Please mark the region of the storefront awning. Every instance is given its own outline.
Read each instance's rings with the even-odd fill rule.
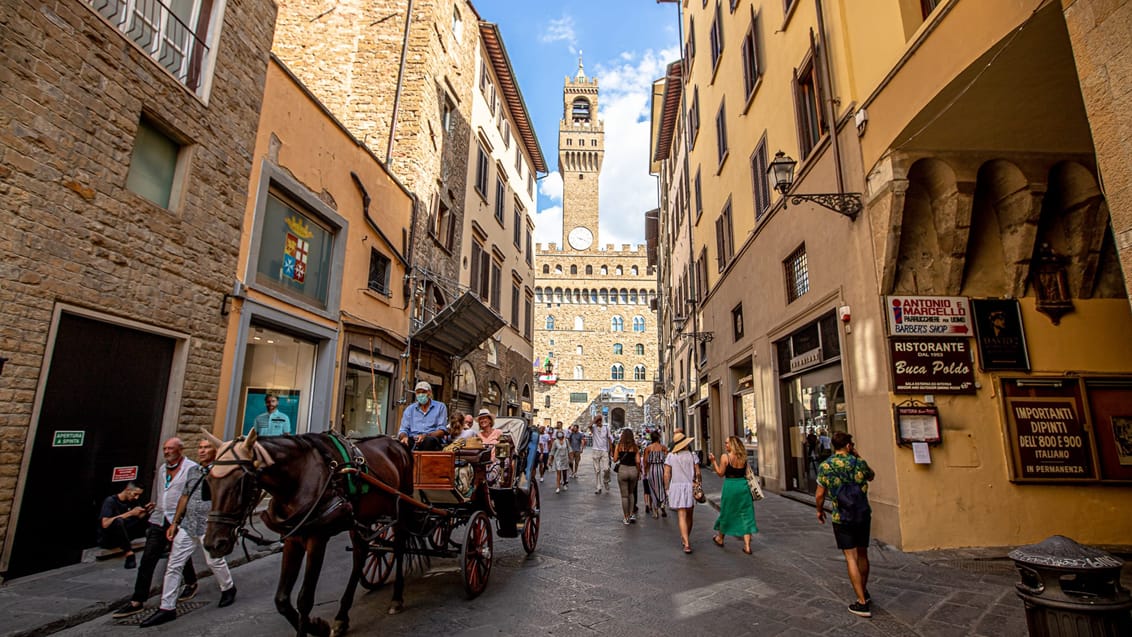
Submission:
[[[689,404],[688,411],[690,412],[706,403],[708,399],[706,397],[698,400],[690,405]]]
[[[432,319],[412,335],[413,340],[423,343],[444,354],[453,357],[462,357],[480,344],[505,325],[504,320],[485,305],[471,292],[465,292],[461,297],[447,306]]]

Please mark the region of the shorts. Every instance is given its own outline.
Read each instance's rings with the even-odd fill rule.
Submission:
[[[853,524],[847,524],[833,523],[832,525],[837,547],[842,550],[846,550],[858,548],[867,548],[870,540],[871,517],[861,522]]]

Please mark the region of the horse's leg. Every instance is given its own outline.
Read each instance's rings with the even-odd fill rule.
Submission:
[[[277,611],[286,618],[294,628],[299,629],[299,616],[290,600],[291,592],[297,579],[304,550],[302,543],[294,538],[289,538],[284,541],[282,555],[280,577],[274,600]]]
[[[403,522],[399,520],[394,526],[394,548],[395,578],[392,598],[388,613],[392,615],[400,612],[404,609],[403,594],[404,584],[403,561],[406,545],[407,530],[404,526]]]
[[[303,582],[298,594],[296,602],[300,622],[299,631],[300,637],[309,634],[321,637],[328,637],[330,628],[328,623],[321,619],[311,617],[317,584],[323,565],[328,538],[324,536],[312,535],[306,539],[307,560],[303,577]]]
[[[331,630],[331,637],[339,637],[347,632],[349,625],[349,612],[352,606],[357,585],[368,556],[369,544],[354,528],[349,533],[352,546],[352,568],[346,589],[340,601],[340,606]]]

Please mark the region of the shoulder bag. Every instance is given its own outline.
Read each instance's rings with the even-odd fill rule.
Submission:
[[[705,503],[707,500],[706,495],[702,487],[701,475],[698,467],[696,467],[695,474],[692,485],[692,492],[694,500],[699,503]]]
[[[765,496],[761,488],[758,477],[753,472],[749,464],[747,465],[746,472],[746,479],[751,496],[753,501],[761,501]]]

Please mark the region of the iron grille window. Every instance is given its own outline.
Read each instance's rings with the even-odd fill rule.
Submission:
[[[742,303],[732,309],[733,339],[737,341],[743,338],[744,334],[743,312]]]
[[[809,291],[809,282],[807,260],[804,243],[792,253],[784,262],[788,303],[795,301]]]
[[[368,285],[369,289],[387,297],[391,295],[389,284],[391,260],[383,255],[375,248],[371,248],[371,256],[369,268]]]

